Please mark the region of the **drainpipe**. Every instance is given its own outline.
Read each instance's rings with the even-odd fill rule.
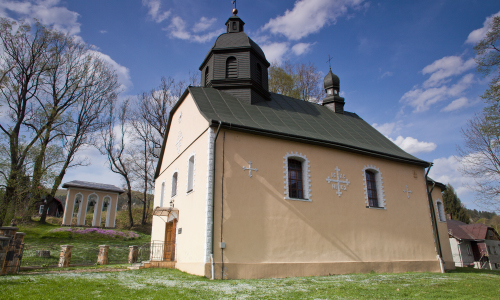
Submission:
[[[429,192],[429,187],[427,183],[428,179],[428,174],[430,170],[434,163],[430,163],[427,171],[425,177],[425,182],[428,195],[428,198],[431,215],[431,222],[432,224],[434,237],[437,250],[438,253],[437,258],[440,264],[441,273],[445,273],[444,265],[444,261],[443,261],[440,241],[435,211],[432,196],[431,194],[434,188],[435,184],[435,182],[434,182],[431,190]]]
[[[211,245],[211,264],[212,262],[211,271],[211,279],[214,280],[215,278],[215,264],[213,255],[214,253],[214,213],[215,209],[214,205],[215,193],[215,169],[216,147],[216,142],[222,123],[223,122],[219,121],[219,125],[214,139],[213,150],[213,163],[212,178],[213,182],[212,183],[212,217],[211,240],[212,238]]]

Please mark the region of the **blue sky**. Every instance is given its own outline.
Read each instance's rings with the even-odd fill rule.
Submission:
[[[488,19],[500,12],[500,1],[437,1],[300,0],[290,1],[238,0],[239,16],[245,21],[245,32],[262,47],[269,61],[313,62],[325,75],[328,70],[328,55],[332,56],[332,71],[340,77],[342,94],[346,102],[345,109],[356,113],[408,152],[422,159],[435,162],[430,174],[433,178],[444,183],[450,182],[459,192],[459,196],[468,208],[481,208],[473,203],[474,196],[464,185],[471,180],[462,176],[457,170],[461,164],[454,156],[462,141],[460,130],[474,114],[482,109],[483,103],[479,97],[487,87],[488,78],[483,78],[475,70],[473,46],[484,34]],[[172,76],[179,80],[186,80],[190,72],[197,72],[201,62],[219,34],[224,32],[224,23],[231,14],[232,1],[166,0],[108,0],[62,1],[58,0],[18,1],[0,0],[0,16],[16,19],[37,18],[43,23],[71,33],[94,45],[116,69],[124,89],[121,97],[137,95],[159,85],[161,76]],[[94,150],[88,149],[81,155],[88,155],[93,165],[68,171],[64,182],[77,179],[121,185],[120,177],[107,171],[104,158]]]

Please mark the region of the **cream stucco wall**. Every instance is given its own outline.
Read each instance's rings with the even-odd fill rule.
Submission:
[[[447,226],[446,220],[440,221],[438,209],[437,204],[438,201],[442,202],[442,191],[439,187],[435,187],[432,191],[432,197],[436,218],[439,235],[442,254],[446,269],[455,269],[455,265],[449,241],[448,227]],[[429,190],[433,187],[429,186]],[[444,208],[444,202],[443,204],[443,210]]]
[[[206,218],[207,178],[207,157],[210,133],[207,121],[200,115],[192,98],[189,94],[173,115],[168,139],[165,148],[165,152],[159,177],[155,180],[155,200],[154,207],[160,206],[161,190],[162,183],[165,182],[164,198],[163,207],[169,207],[172,200],[174,208],[180,210],[177,225],[176,248],[176,268],[196,275],[204,275],[205,269]],[[168,217],[153,216],[152,241],[165,241],[165,225]],[[187,189],[188,161],[194,154],[194,183],[193,190],[188,194]],[[178,171],[177,194],[171,198],[172,188],[172,177],[174,173]],[[183,136],[179,147],[175,144],[179,141],[179,136]],[[182,233],[177,233],[180,228]]]
[[[272,277],[307,275],[316,275],[365,271],[440,271],[433,236],[423,168],[416,166],[318,146],[231,131],[221,130],[217,143],[216,173],[215,180],[215,246],[216,276],[229,278]],[[310,161],[311,202],[285,200],[284,156],[293,152],[306,157]],[[363,170],[368,165],[381,171],[386,209],[366,208]],[[326,180],[337,166],[350,184],[340,197]],[[249,160],[258,171],[252,171],[252,177],[242,167],[248,167]],[[409,199],[404,191],[407,185],[412,192]],[[225,249],[220,249],[220,241],[225,242]],[[210,268],[206,267],[206,276]]]

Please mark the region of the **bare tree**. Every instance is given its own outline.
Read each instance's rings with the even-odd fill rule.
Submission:
[[[466,176],[473,178],[473,181],[467,186],[476,192],[476,199],[479,204],[500,212],[500,135],[498,131],[489,130],[489,121],[485,114],[476,114],[472,120],[469,120],[467,127],[461,131],[464,141],[464,147],[459,147],[458,152],[461,159],[462,167],[461,171]]]
[[[9,173],[7,177],[5,197],[0,204],[0,226],[4,223],[6,211],[11,202],[23,196],[16,193],[16,189],[22,186],[19,180],[24,176],[23,167],[26,159],[31,149],[42,135],[48,124],[36,124],[36,115],[40,107],[36,100],[36,96],[42,83],[42,77],[51,67],[51,59],[55,41],[59,40],[64,37],[57,32],[49,30],[38,22],[33,28],[25,23],[18,24],[4,19],[0,19],[0,45],[2,49],[0,56],[0,69],[11,71],[4,75],[3,87],[0,91],[1,102],[6,106],[8,121],[0,125],[0,131],[9,139]],[[22,136],[27,136],[24,142]]]
[[[133,180],[132,165],[133,158],[130,151],[131,130],[128,121],[128,112],[129,100],[125,100],[116,110],[114,105],[109,106],[109,117],[106,125],[101,132],[101,138],[98,140],[96,145],[102,155],[106,155],[108,159],[109,169],[113,172],[119,174],[125,182],[127,190],[127,199],[129,218],[129,228],[134,225],[132,213],[132,184]],[[118,134],[114,132],[118,130]]]

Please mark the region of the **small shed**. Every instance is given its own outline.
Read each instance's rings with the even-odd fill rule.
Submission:
[[[121,189],[111,184],[106,184],[75,180],[63,184],[62,187],[68,190],[62,225],[65,226],[71,226],[74,215],[76,214],[76,226],[86,226],[85,221],[87,212],[93,208],[94,212],[91,226],[100,228],[102,212],[106,208],[106,219],[105,228],[115,228],[118,197],[121,194],[125,192]]]
[[[47,212],[47,216],[51,216],[58,217],[62,216],[62,215],[64,211],[64,207],[61,201],[58,199],[54,197],[52,202],[50,202]],[[35,204],[37,212],[41,215],[43,210],[47,204],[47,200],[44,200],[40,201]]]

